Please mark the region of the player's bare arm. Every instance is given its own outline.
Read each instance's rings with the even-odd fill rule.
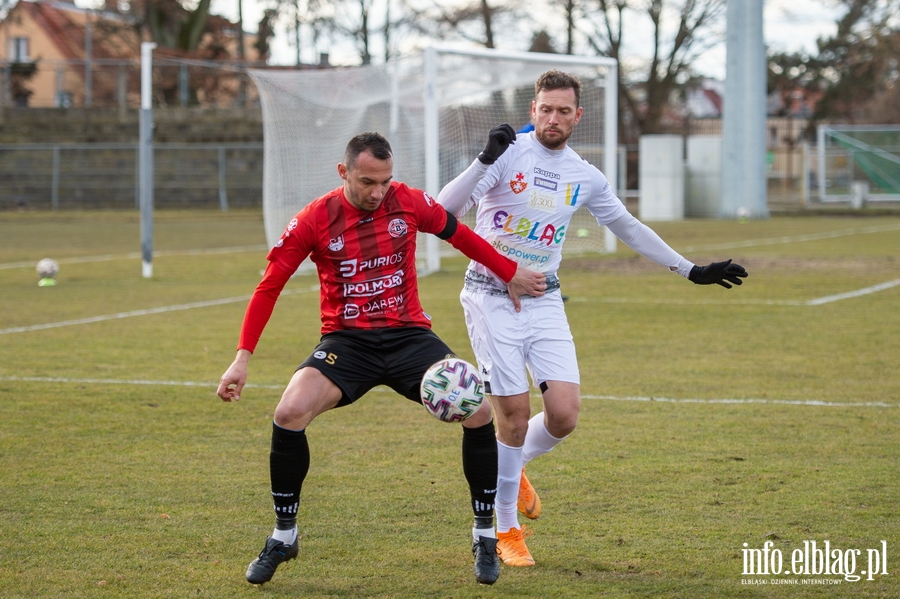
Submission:
[[[217,394],[222,400],[228,402],[240,400],[240,394],[246,382],[248,365],[251,354],[247,349],[239,349],[233,362],[222,376],[217,390]]]

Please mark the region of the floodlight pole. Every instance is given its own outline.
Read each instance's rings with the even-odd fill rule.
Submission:
[[[152,278],[153,230],[153,203],[154,181],[153,148],[152,81],[152,50],[157,46],[153,42],[142,42],[141,47],[141,106],[139,126],[139,177],[142,267],[142,277],[147,278]]]
[[[752,218],[767,218],[769,214],[767,203],[766,174],[766,53],[763,34],[763,0],[728,0],[726,10],[726,72],[723,126],[722,188],[720,214],[721,218],[737,218],[739,208],[749,210]]]

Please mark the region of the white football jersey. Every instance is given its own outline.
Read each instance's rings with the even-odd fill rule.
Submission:
[[[601,226],[614,221],[627,213],[624,205],[614,193],[605,176],[568,146],[561,150],[548,150],[536,138],[533,132],[518,135],[515,141],[487,171],[476,187],[466,209],[477,199],[477,221],[474,230],[501,253],[528,268],[549,274],[555,273],[560,265],[562,247],[569,232],[569,223],[574,212],[583,207],[590,211]],[[469,269],[485,275],[491,274],[483,265],[473,262]]]

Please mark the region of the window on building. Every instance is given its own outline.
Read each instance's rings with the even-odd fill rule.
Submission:
[[[9,53],[10,59],[14,62],[29,62],[29,46],[27,37],[16,37],[11,39],[10,40],[10,49]]]

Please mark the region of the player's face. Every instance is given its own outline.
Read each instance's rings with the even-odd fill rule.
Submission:
[[[562,149],[571,135],[584,110],[576,104],[575,93],[571,87],[566,89],[546,90],[539,92],[532,104],[531,118],[535,128],[535,134],[538,140],[547,148],[553,150]]]
[[[369,152],[364,152],[358,155],[354,163],[350,165],[338,164],[338,173],[344,181],[344,192],[347,199],[353,206],[361,210],[369,212],[375,211],[381,204],[391,182],[393,163],[392,159],[384,160],[377,159]]]

